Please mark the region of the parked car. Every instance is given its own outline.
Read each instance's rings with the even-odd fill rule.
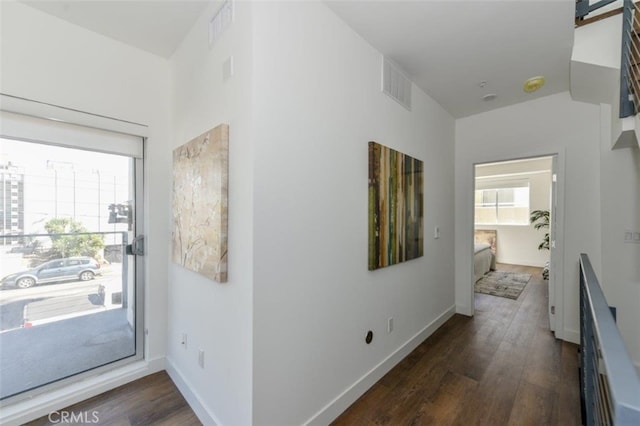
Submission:
[[[35,244],[30,244],[28,245],[18,245],[14,246],[10,249],[9,253],[17,253],[30,254],[34,254],[38,250],[38,246]]]
[[[88,257],[72,257],[52,260],[31,269],[8,275],[2,279],[2,286],[14,286],[20,288],[28,288],[38,284],[42,284],[63,281],[88,281],[101,274],[99,262],[92,258]]]

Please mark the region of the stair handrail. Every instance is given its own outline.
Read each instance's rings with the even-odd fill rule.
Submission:
[[[581,393],[584,403],[585,417],[582,423],[588,426],[596,424],[627,425],[640,425],[640,380],[621,336],[588,256],[582,253],[579,260],[580,266],[580,314],[581,336]]]
[[[578,19],[584,18],[586,16],[590,13],[596,10],[614,2],[618,0],[600,0],[594,3],[590,3],[590,0],[576,0],[576,8],[575,17]]]

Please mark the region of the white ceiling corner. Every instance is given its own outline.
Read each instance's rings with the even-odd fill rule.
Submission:
[[[205,8],[212,1],[196,0],[128,0],[124,1],[114,0],[109,1],[101,0],[20,0],[25,4],[84,28],[160,56],[167,58],[171,56]]]

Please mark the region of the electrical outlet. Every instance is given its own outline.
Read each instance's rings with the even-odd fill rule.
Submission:
[[[204,350],[200,349],[199,348],[198,357],[198,365],[202,368],[204,369]]]
[[[184,348],[185,350],[187,347],[187,333],[182,333],[180,342],[181,344]]]
[[[640,233],[639,231],[631,230],[626,230],[624,236],[624,242],[627,243],[631,243],[640,244]]]
[[[387,328],[387,332],[390,333],[393,331],[394,325],[394,321],[393,317],[389,317],[388,320]]]

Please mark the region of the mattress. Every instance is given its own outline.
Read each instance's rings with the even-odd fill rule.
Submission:
[[[495,269],[495,256],[491,249],[490,244],[484,243],[475,243],[474,246],[474,282],[478,281],[481,278],[488,272],[493,269]]]

